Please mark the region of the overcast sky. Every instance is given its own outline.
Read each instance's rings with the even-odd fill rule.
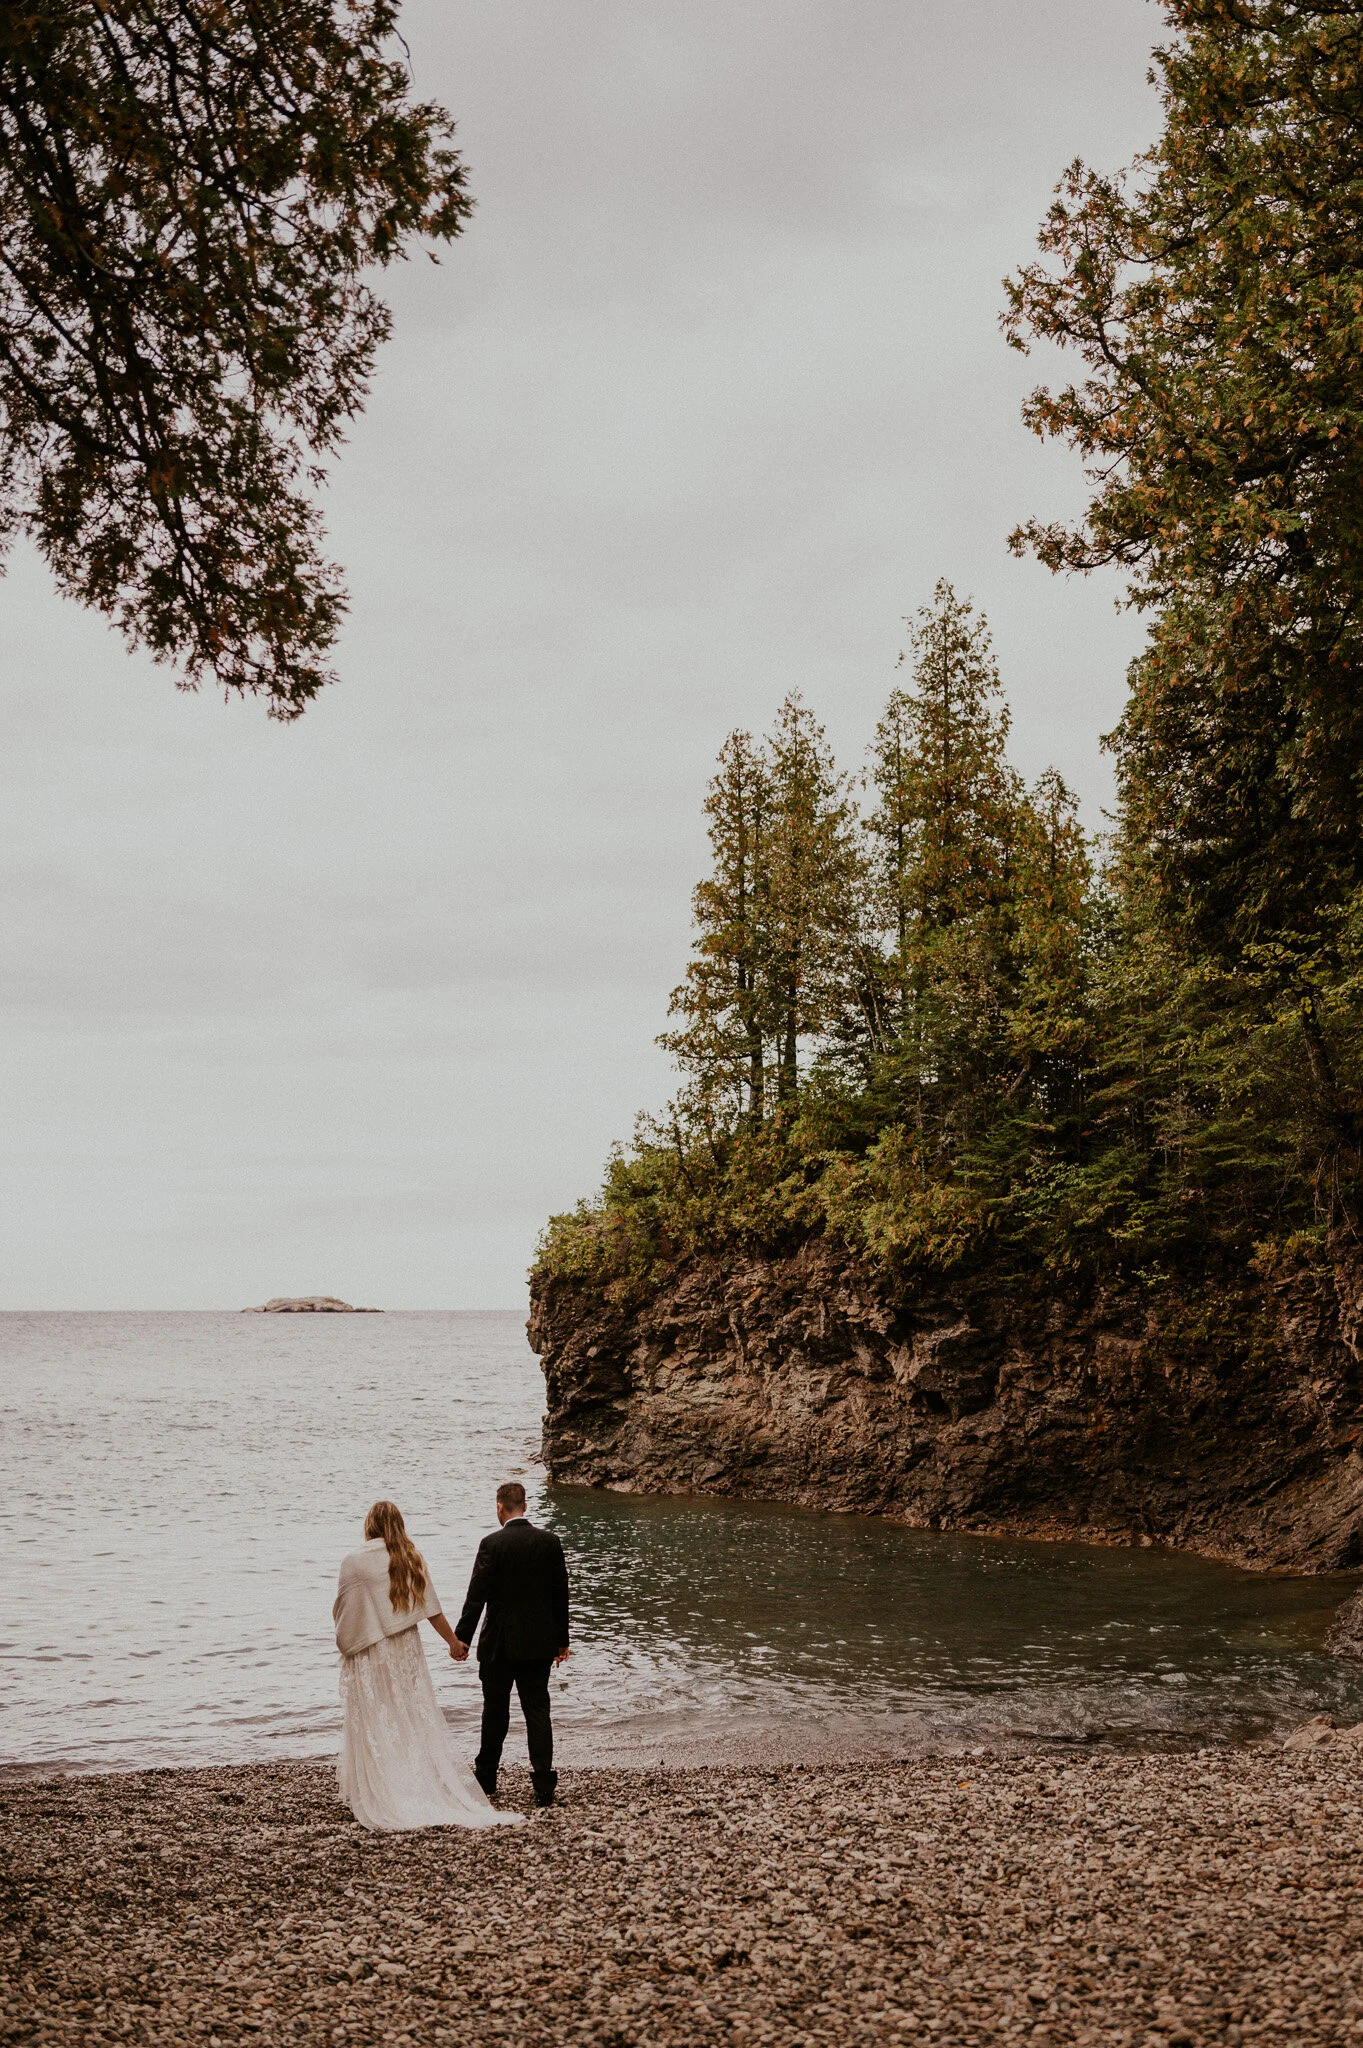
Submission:
[[[700,807],[714,753],[734,725],[764,728],[792,685],[818,710],[845,766],[859,766],[903,644],[902,620],[948,575],[991,619],[1024,773],[1057,764],[1097,825],[1111,785],[1098,737],[1117,719],[1138,623],[1115,612],[1113,582],[1061,582],[1005,550],[1016,520],[1083,504],[1077,464],[1025,434],[1018,403],[1036,372],[1000,339],[1001,276],[1027,258],[1053,184],[1075,155],[1112,167],[1154,139],[1158,111],[1145,72],[1161,18],[1147,0],[724,0],[407,0],[417,88],[454,111],[479,211],[437,269],[421,258],[387,280],[397,319],[368,409],[326,493],[331,540],[353,592],[337,685],[289,729],[247,705],[189,694],[52,590],[41,563],[20,551],[1,587],[4,1254],[0,1304],[12,1307],[235,1307],[280,1293],[327,1292],[382,1306],[517,1307],[542,1220],[596,1187],[607,1148],[671,1088],[654,1040],[689,947],[689,891],[704,867]]]

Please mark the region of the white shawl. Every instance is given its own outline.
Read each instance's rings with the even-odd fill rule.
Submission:
[[[428,1571],[425,1598],[413,1608],[396,1613],[389,1598],[389,1559],[384,1539],[377,1536],[342,1561],[333,1612],[338,1650],[347,1657],[371,1646],[384,1637],[396,1635],[443,1611]]]

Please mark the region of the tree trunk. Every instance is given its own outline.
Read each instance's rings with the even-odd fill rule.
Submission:
[[[1316,991],[1306,984],[1299,1011],[1306,1052],[1323,1119],[1333,1134],[1317,1169],[1317,1194],[1324,1192],[1330,1209],[1357,1235],[1363,1222],[1363,1205],[1360,1201],[1359,1172],[1359,1118],[1341,1097],[1325,1034],[1321,1028]]]
[[[793,1099],[797,1092],[798,1073],[797,1050],[797,1028],[795,1000],[793,994],[787,1011],[782,1056],[780,1095],[787,1100]]]
[[[1339,1123],[1341,1112],[1337,1082],[1329,1052],[1320,1023],[1315,990],[1308,988],[1301,1002],[1299,1011],[1309,1066],[1320,1097],[1321,1108],[1329,1121]]]

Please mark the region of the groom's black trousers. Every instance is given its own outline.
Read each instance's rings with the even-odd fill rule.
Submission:
[[[483,1694],[481,1746],[475,1765],[476,1775],[486,1784],[494,1784],[509,1726],[511,1692],[514,1684],[525,1719],[529,1762],[537,1790],[553,1788],[553,1740],[549,1688],[552,1659],[512,1660],[491,1657],[480,1664],[479,1673]]]

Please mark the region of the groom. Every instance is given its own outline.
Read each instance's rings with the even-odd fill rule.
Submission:
[[[483,1694],[481,1747],[473,1768],[480,1786],[492,1798],[510,1715],[510,1694],[514,1684],[526,1722],[528,1748],[536,1806],[552,1806],[556,1784],[549,1689],[550,1668],[569,1657],[569,1601],[566,1562],[558,1537],[527,1522],[525,1487],[514,1481],[498,1487],[496,1502],[499,1530],[485,1537],[479,1547],[451,1653],[460,1662],[466,1658],[481,1616],[486,1612],[478,1648],[479,1673]]]

